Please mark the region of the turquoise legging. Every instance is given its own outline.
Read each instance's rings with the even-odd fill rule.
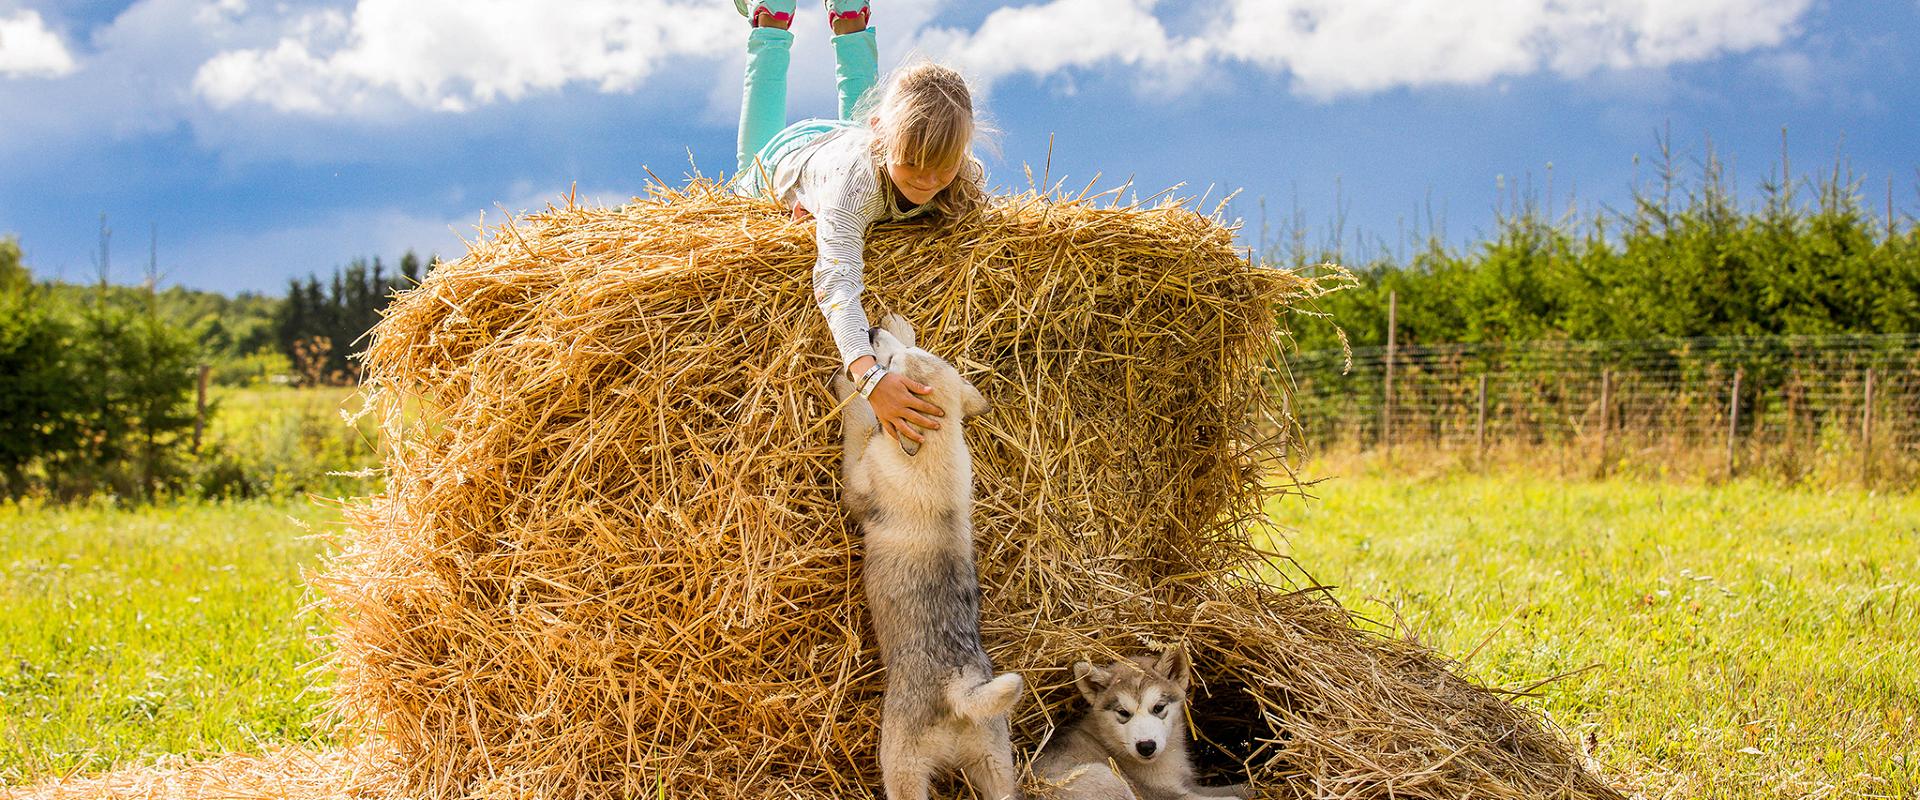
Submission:
[[[770,170],[780,154],[840,125],[812,119],[788,126],[786,121],[787,77],[793,32],[769,27],[752,28],[748,41],[748,58],[745,71],[745,88],[738,135],[736,179],[750,176],[756,156],[764,168]],[[858,123],[852,119],[856,103],[877,83],[877,41],[873,27],[859,32],[834,36],[831,40],[835,51],[840,121]]]

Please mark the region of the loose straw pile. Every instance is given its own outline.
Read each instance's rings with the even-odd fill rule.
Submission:
[[[383,739],[392,792],[412,797],[845,798],[878,794],[876,749],[882,677],[860,591],[858,542],[837,502],[838,422],[825,384],[838,359],[811,297],[812,224],[787,222],[779,208],[698,181],[613,209],[555,208],[498,229],[394,302],[366,354],[369,384],[390,436],[390,490],[353,512],[359,536],[320,581],[335,621],[338,719]],[[1255,419],[1278,404],[1261,378],[1277,346],[1276,312],[1318,291],[1314,281],[1247,263],[1223,226],[1174,202],[1117,207],[1087,198],[1060,201],[1027,194],[954,222],[878,225],[868,237],[868,312],[905,314],[923,345],[955,362],[996,407],[968,427],[975,458],[984,635],[997,666],[1024,672],[1034,689],[1015,721],[1021,757],[1073,711],[1070,664],[1175,642],[1191,648],[1200,679],[1193,705],[1210,770],[1252,780],[1262,797],[1477,798],[1616,797],[1535,717],[1456,677],[1430,652],[1356,631],[1346,613],[1321,595],[1264,586],[1249,538],[1291,427]]]
[[[378,767],[380,754],[364,749],[346,748],[315,750],[296,745],[282,745],[260,754],[232,754],[196,761],[177,754],[162,755],[149,764],[126,767],[95,775],[73,775],[24,786],[0,786],[0,798],[7,800],[274,800],[344,800],[357,797],[375,797],[390,791],[389,780]]]

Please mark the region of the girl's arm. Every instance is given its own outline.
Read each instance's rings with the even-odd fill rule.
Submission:
[[[870,224],[884,213],[884,200],[878,189],[876,171],[855,169],[820,186],[819,196],[804,199],[802,204],[815,212],[817,256],[813,276],[814,296],[825,318],[849,374],[857,377],[877,360],[868,339],[870,326],[860,301],[864,288],[864,236]],[[917,429],[938,429],[939,423],[931,418],[943,415],[939,407],[922,398],[932,388],[889,372],[868,399],[885,432],[896,437],[903,435],[915,441],[924,440]]]
[[[803,198],[802,205],[814,213],[816,224],[815,236],[817,256],[813,271],[814,299],[824,316],[844,365],[874,354],[868,339],[869,322],[860,303],[864,288],[864,237],[873,217],[862,201],[859,175],[848,175],[842,180],[831,181],[819,187],[825,196]]]

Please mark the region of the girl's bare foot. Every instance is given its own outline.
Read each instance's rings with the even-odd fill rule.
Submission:
[[[865,19],[835,19],[830,23],[835,36],[863,31],[868,27]]]
[[[753,27],[767,27],[785,30],[789,28],[793,21],[796,0],[734,0],[735,7],[742,15],[747,17]]]
[[[825,0],[826,7],[832,31],[836,36],[867,30],[870,18],[870,9],[866,0]]]

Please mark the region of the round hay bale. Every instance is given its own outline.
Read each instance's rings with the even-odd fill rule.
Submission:
[[[367,387],[387,426],[389,490],[350,511],[358,534],[319,581],[335,620],[335,713],[390,745],[392,790],[411,797],[857,797],[874,795],[881,674],[859,587],[858,540],[837,504],[838,420],[825,384],[838,359],[811,299],[812,226],[698,180],[615,209],[555,208],[497,229],[394,301],[366,353]],[[1253,780],[1262,797],[1610,797],[1570,748],[1530,715],[1451,675],[1442,661],[1415,647],[1361,632],[1324,596],[1263,586],[1246,527],[1259,516],[1289,425],[1263,422],[1278,310],[1317,291],[1314,282],[1242,259],[1227,228],[1176,203],[1120,207],[1023,195],[958,221],[877,226],[868,240],[868,311],[903,313],[924,345],[954,362],[996,407],[968,428],[977,474],[976,523],[985,641],[998,667],[1024,672],[1034,690],[1014,723],[1022,754],[1073,713],[1070,664],[1169,643],[1191,648],[1198,678],[1194,708],[1210,768]]]

